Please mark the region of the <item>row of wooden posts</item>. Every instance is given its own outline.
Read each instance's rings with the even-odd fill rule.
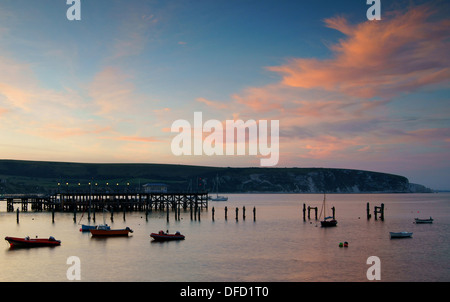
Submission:
[[[190,216],[191,220],[201,220],[201,209],[200,207],[193,209],[191,206],[190,212]],[[175,216],[175,220],[180,220],[180,207],[174,208]],[[235,218],[237,222],[239,219],[239,209],[237,206],[235,209]],[[20,212],[18,207],[16,210],[16,214],[17,224],[20,220]],[[246,209],[243,205],[242,212],[242,217],[244,221],[246,218]],[[226,205],[224,209],[225,213],[225,220],[229,219],[228,218],[228,209]],[[112,208],[110,212],[110,218],[112,222],[114,219],[114,211]],[[256,221],[256,206],[253,209],[253,221]],[[53,208],[51,212],[52,214],[52,224],[55,220],[55,211]],[[73,216],[73,221],[76,222],[77,220],[77,213],[74,209]],[[213,206],[212,211],[212,220],[215,221],[215,209]],[[126,211],[124,207],[123,212],[123,220],[126,221]],[[167,222],[169,222],[169,211],[170,213],[169,207],[167,207]],[[147,209],[145,212],[146,221],[148,221],[148,216],[149,212]],[[93,211],[93,221],[95,222],[96,211]],[[89,210],[88,215],[89,222],[91,218],[91,214]]]
[[[315,210],[315,217],[316,221],[318,218],[317,213],[318,215],[318,207],[314,207],[308,206],[306,209],[306,204],[303,204],[303,219],[305,222],[306,218],[306,211],[308,212],[307,216],[309,221],[310,218],[311,210]],[[381,203],[381,206],[375,206],[374,209],[374,217],[376,221],[378,218],[378,213],[379,215],[381,220],[384,221],[384,205],[385,204]],[[367,206],[366,210],[367,214],[367,220],[371,219],[370,206],[369,202],[367,202]],[[334,206],[331,208],[332,212],[332,216],[334,220],[335,218],[335,208]]]

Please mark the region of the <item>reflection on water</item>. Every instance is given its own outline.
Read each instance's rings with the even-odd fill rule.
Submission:
[[[127,237],[94,238],[88,233],[79,232],[80,225],[73,222],[73,213],[56,213],[54,224],[49,213],[21,213],[18,225],[15,213],[6,213],[2,205],[0,216],[1,236],[32,237],[47,237],[51,235],[62,242],[60,247],[47,248],[11,250],[5,240],[4,250],[0,252],[0,281],[67,281],[66,272],[69,266],[66,262],[71,255],[81,258],[81,281],[304,281],[367,281],[366,272],[369,267],[366,263],[368,256],[378,256],[381,261],[381,281],[450,281],[450,270],[448,259],[450,248],[449,230],[450,220],[450,194],[327,194],[327,206],[336,208],[337,228],[321,228],[319,222],[314,219],[303,221],[302,205],[321,207],[323,196],[319,194],[231,194],[228,202],[210,202],[209,209],[202,211],[201,220],[191,220],[189,210],[181,213],[181,220],[176,221],[173,213],[167,223],[165,213],[153,212],[146,221],[144,214],[137,212],[126,213],[126,220],[120,215],[107,222],[113,228],[123,228],[128,226],[135,231]],[[149,234],[160,230],[179,231],[187,237],[184,241],[154,243]],[[389,231],[409,231],[414,233],[411,239],[390,240]],[[373,207],[385,204],[385,221],[375,221],[373,217]],[[435,219],[433,224],[413,224],[415,217],[427,218],[431,216]],[[370,203],[372,219],[366,220],[366,202]],[[347,248],[339,247],[339,243],[346,241],[350,244]],[[246,206],[246,220],[242,218],[242,206]],[[253,221],[253,207],[256,207],[256,221]],[[225,206],[228,206],[228,220],[225,219]],[[235,217],[235,207],[239,207],[239,217]],[[212,206],[216,211],[212,221]]]

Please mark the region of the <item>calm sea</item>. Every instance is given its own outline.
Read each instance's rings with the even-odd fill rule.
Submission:
[[[80,281],[121,281],[184,282],[188,281],[211,282],[298,282],[344,281],[367,282],[367,270],[372,266],[366,262],[371,255],[380,258],[380,281],[450,281],[450,193],[432,194],[327,194],[327,208],[335,207],[338,226],[334,228],[321,228],[312,211],[310,220],[303,221],[302,205],[321,207],[323,195],[317,194],[229,194],[229,202],[209,202],[209,208],[201,213],[200,219],[191,219],[189,211],[181,213],[181,218],[178,222],[171,211],[168,223],[166,213],[152,212],[146,221],[145,213],[128,211],[124,220],[122,213],[116,213],[112,222],[108,213],[106,221],[113,228],[122,228],[128,226],[135,231],[127,238],[111,238],[97,239],[79,231],[80,212],[74,224],[72,213],[55,213],[54,224],[50,213],[21,212],[19,224],[14,213],[7,213],[5,203],[0,205],[0,236],[31,237],[47,237],[51,235],[62,241],[61,246],[52,248],[10,249],[6,240],[0,250],[0,281],[68,281],[66,273],[71,266],[66,260],[73,255],[80,259]],[[154,243],[149,236],[151,232],[167,229],[172,232],[179,231],[187,236],[185,241]],[[413,231],[413,237],[408,239],[390,239],[389,231]],[[373,207],[385,204],[385,221],[375,220],[373,216]],[[434,217],[434,224],[414,224],[414,217],[429,218]],[[372,219],[366,219],[366,202],[370,203]],[[349,242],[349,248],[339,248],[339,242]],[[242,207],[246,206],[246,220],[242,218]],[[97,223],[103,223],[102,215],[97,213]],[[224,207],[228,206],[228,220],[225,219]],[[235,207],[239,208],[238,220],[235,219]],[[253,221],[253,211],[256,207],[256,221]],[[213,206],[215,210],[214,222],[211,215]],[[86,214],[81,223],[87,223]]]

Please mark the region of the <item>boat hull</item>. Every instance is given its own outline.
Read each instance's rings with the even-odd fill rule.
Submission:
[[[412,237],[413,232],[390,232],[390,237],[393,238],[408,238]]]
[[[128,236],[128,234],[133,232],[131,229],[127,228],[125,229],[111,229],[107,230],[103,229],[91,229],[90,231],[92,235],[92,236],[99,237],[111,237],[124,236]]]
[[[423,219],[415,218],[415,223],[418,224],[429,224],[433,223],[433,219],[432,218],[428,219]]]
[[[337,221],[335,220],[331,220],[327,221],[321,221],[321,226],[324,227],[336,227],[337,225]]]
[[[50,239],[37,239],[25,238],[9,237],[5,237],[5,240],[9,242],[11,248],[18,247],[26,247],[24,248],[33,247],[47,247],[58,246],[62,243],[61,242],[60,240]]]
[[[151,237],[156,241],[169,241],[180,240],[184,240],[185,238],[185,236],[180,234],[163,234],[151,233],[150,236]]]

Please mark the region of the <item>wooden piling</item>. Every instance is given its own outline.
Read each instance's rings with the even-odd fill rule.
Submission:
[[[244,221],[246,217],[245,214],[245,209],[246,211],[245,206],[243,206],[243,219]]]
[[[169,206],[167,205],[166,213],[168,214],[166,214],[167,218],[166,217],[167,221],[168,223],[169,221]]]
[[[303,211],[302,209],[303,213],[303,221],[306,221],[306,205],[307,204],[303,203]]]
[[[367,206],[366,210],[367,214],[367,220],[370,220],[371,216],[370,211],[370,207],[369,202],[367,202]]]
[[[238,215],[239,209],[237,206],[235,210],[236,214],[236,221],[238,221]]]
[[[253,210],[253,221],[256,221],[256,207],[254,207]]]
[[[16,213],[17,213],[16,216],[17,223],[19,223],[19,208],[17,208]]]
[[[215,210],[213,206],[212,209],[212,221],[214,221]]]
[[[54,223],[54,220],[55,210],[56,209],[52,208],[52,223]]]
[[[227,206],[225,206],[225,220],[227,220],[227,210],[228,212]]]

